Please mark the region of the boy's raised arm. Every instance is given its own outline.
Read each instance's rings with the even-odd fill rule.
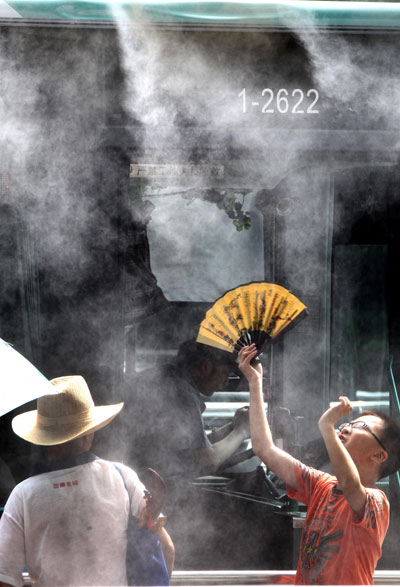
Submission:
[[[253,344],[241,349],[239,353],[240,362],[238,366],[248,381],[250,394],[250,427],[253,451],[266,465],[271,470],[283,481],[291,487],[298,490],[298,485],[295,470],[295,466],[296,460],[290,455],[276,446],[273,441],[269,425],[266,417],[262,389],[262,367],[260,363],[255,366],[251,366],[251,360],[257,356],[257,347]]]
[[[348,414],[352,411],[352,407],[348,397],[339,397],[339,403],[326,411],[321,417],[319,421],[319,428],[322,436],[325,443],[334,474],[338,481],[338,487],[343,493],[352,510],[362,517],[364,511],[366,500],[366,496],[365,489],[361,482],[358,470],[352,458],[338,437],[335,428],[336,422]]]

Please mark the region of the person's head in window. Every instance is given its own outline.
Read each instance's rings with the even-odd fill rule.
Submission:
[[[188,340],[181,344],[178,351],[177,360],[177,365],[190,376],[198,390],[204,395],[210,396],[215,392],[221,390],[227,382],[229,375],[235,367],[236,363],[236,359],[234,355],[225,351],[199,343],[194,340]]]

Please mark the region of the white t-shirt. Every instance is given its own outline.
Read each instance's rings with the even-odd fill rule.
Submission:
[[[10,496],[0,521],[0,581],[17,586],[22,585],[22,571],[26,565],[36,586],[59,587],[64,586],[127,585],[125,562],[126,552],[126,534],[129,510],[129,498],[121,475],[112,463],[99,459],[88,463],[31,477],[16,486]],[[144,487],[133,470],[118,462],[130,495],[132,515],[137,516],[144,505]]]

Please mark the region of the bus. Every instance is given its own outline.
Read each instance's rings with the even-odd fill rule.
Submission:
[[[260,280],[290,288],[308,307],[309,316],[264,352],[265,386],[269,389],[268,412],[274,434],[290,452],[318,467],[324,461],[317,426],[319,415],[344,392],[358,408],[377,407],[400,417],[396,385],[400,369],[400,311],[396,294],[399,251],[400,64],[397,57],[400,38],[400,3],[320,0],[240,1],[164,1],[14,0],[0,3],[0,61],[2,74],[0,98],[0,193],[1,225],[0,335],[34,363],[49,379],[71,371],[85,375],[96,402],[132,401],[131,379],[140,372],[171,359],[182,342],[195,337],[207,309],[225,292],[241,284]],[[255,498],[258,470],[248,443],[242,449],[250,458],[219,473],[222,479],[195,481],[189,489],[205,528],[197,521],[190,530],[194,546],[177,552],[177,568],[293,569],[294,507],[266,493]],[[208,431],[230,419],[236,408],[249,402],[246,387],[238,374],[232,374],[227,388],[206,402],[204,421]],[[15,482],[25,478],[35,454],[10,433],[10,419],[24,407],[3,417],[0,456]],[[396,525],[400,506],[399,476],[381,482],[391,499],[393,519],[380,564],[382,569],[397,569]],[[249,520],[260,521],[253,541],[264,544],[250,561],[243,543]],[[218,546],[231,522],[239,539],[225,553]],[[213,541],[206,536],[224,506],[230,514],[222,517]],[[187,546],[187,527],[177,543]],[[238,480],[253,480],[246,492]],[[228,491],[226,480],[235,480],[235,491]],[[5,500],[11,484],[0,489]],[[196,537],[205,553],[200,558]]]

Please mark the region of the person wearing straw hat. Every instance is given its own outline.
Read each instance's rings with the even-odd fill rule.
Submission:
[[[0,586],[18,586],[23,584],[22,573],[25,566],[37,586],[127,585],[125,561],[127,544],[126,531],[129,514],[138,517],[145,505],[144,494],[145,488],[133,470],[118,462],[118,470],[113,463],[96,457],[90,450],[95,432],[110,423],[122,409],[123,403],[104,406],[95,406],[86,382],[81,376],[65,376],[50,381],[58,392],[38,398],[37,409],[16,416],[12,422],[13,432],[27,441],[47,448],[47,458],[36,467],[33,475],[16,486],[8,499],[0,523]],[[163,527],[160,542],[173,546]]]

